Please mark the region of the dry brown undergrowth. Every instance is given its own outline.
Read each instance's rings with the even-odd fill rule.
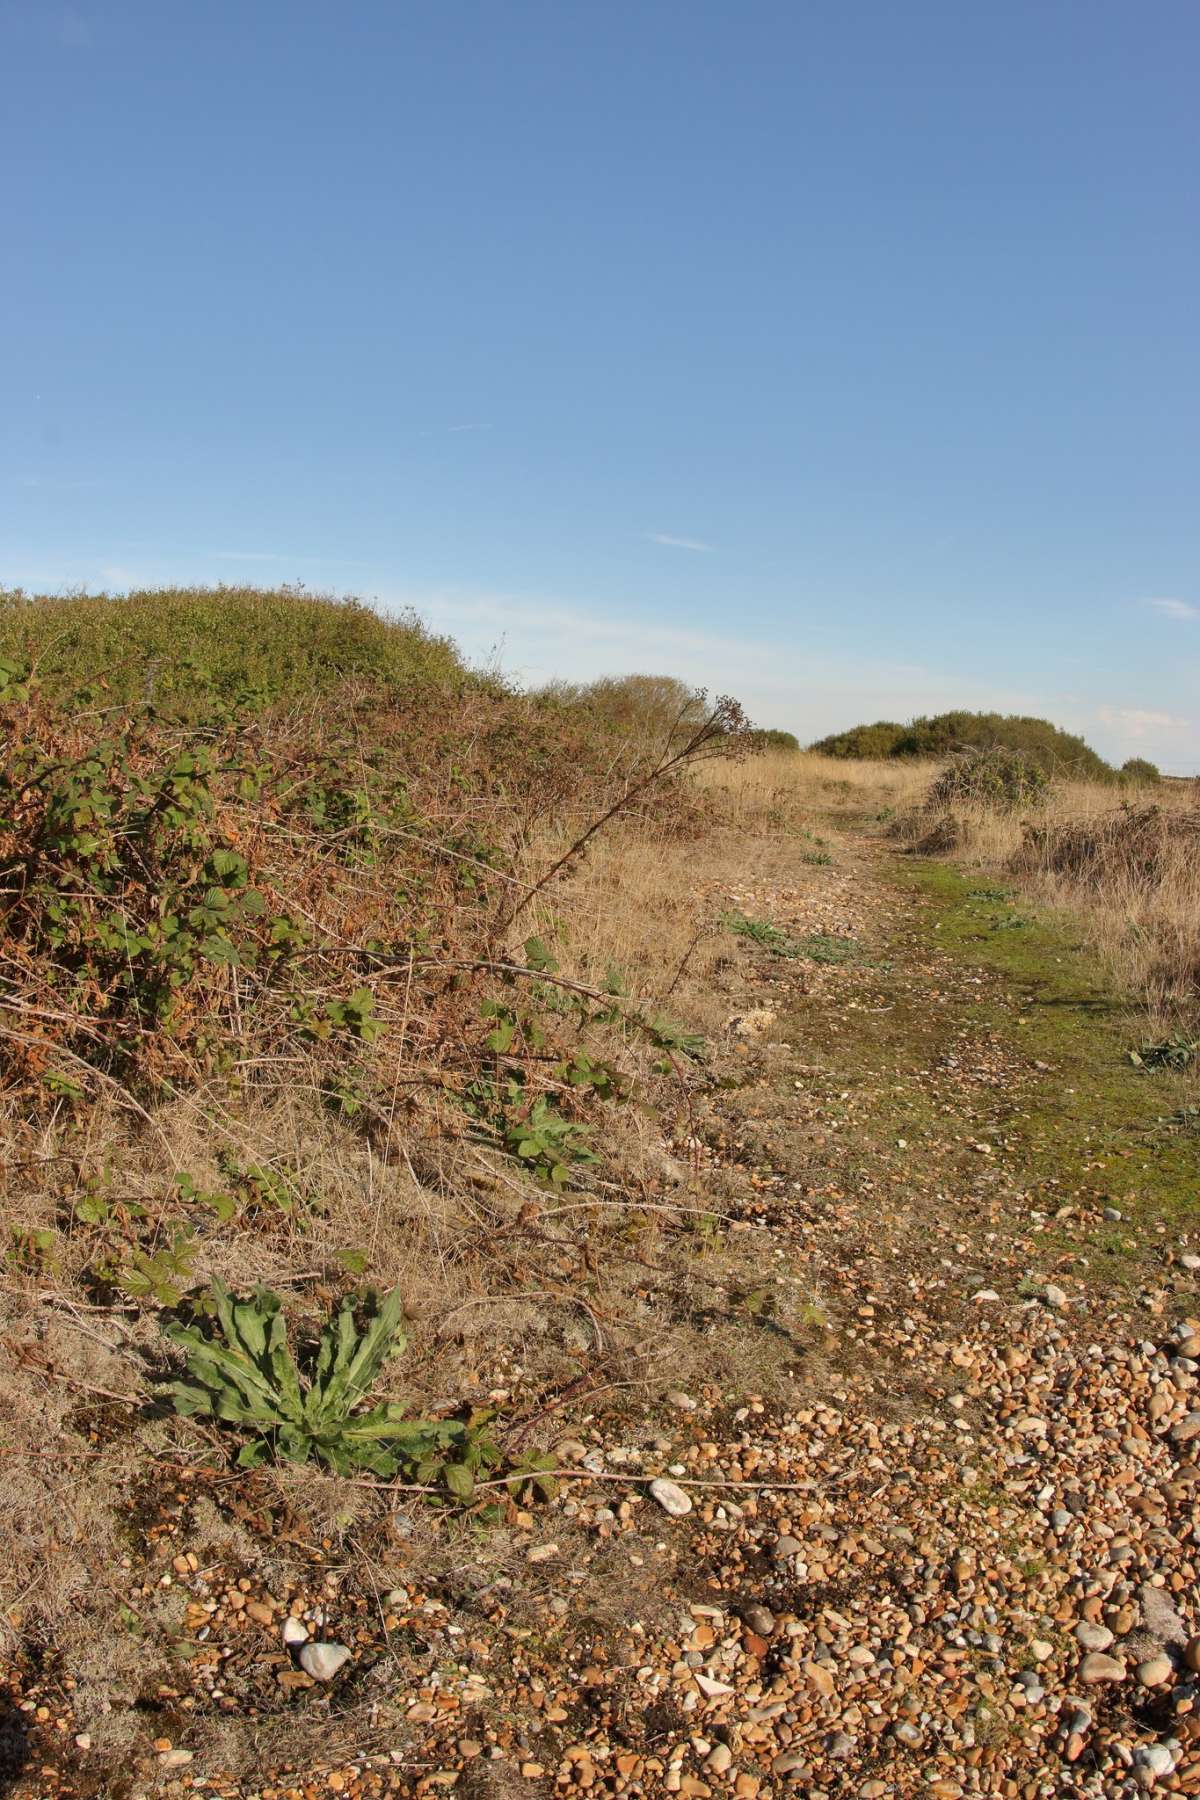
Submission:
[[[310,820],[268,808],[249,822],[234,794],[218,791],[213,828],[247,853],[250,878],[276,904],[303,908],[315,945],[294,986],[323,1005],[353,980],[370,982],[378,1035],[312,1040],[303,1024],[284,1034],[285,998],[269,989],[273,1034],[253,1050],[253,1068],[173,1061],[156,1094],[129,1069],[80,1068],[83,1097],[46,1099],[24,1043],[8,1061],[3,1138],[8,1184],[8,1253],[0,1290],[0,1508],[7,1553],[0,1574],[0,1657],[49,1663],[73,1684],[75,1716],[86,1724],[159,1670],[176,1610],[167,1590],[130,1626],[120,1598],[149,1552],[144,1530],[173,1468],[222,1464],[237,1442],[153,1403],[154,1379],[168,1364],[157,1326],[167,1296],[130,1296],[115,1265],[167,1251],[181,1222],[192,1229],[181,1287],[262,1282],[282,1293],[295,1329],[318,1323],[355,1275],[402,1288],[413,1323],[411,1353],[389,1369],[382,1392],[417,1412],[493,1403],[500,1435],[516,1449],[551,1445],[587,1405],[638,1407],[694,1377],[747,1380],[744,1335],[730,1319],[730,1289],[752,1287],[759,1272],[752,1236],[721,1233],[722,1177],[689,1188],[693,1105],[728,1046],[717,894],[751,849],[747,810],[730,832],[684,791],[621,817],[526,908],[499,942],[489,922],[551,867],[628,776],[594,755],[563,780],[549,816],[521,786],[522,766],[544,749],[513,738],[503,703],[459,701],[451,755],[414,759],[409,824],[375,831],[368,860],[344,864],[337,823],[320,873],[311,868]],[[485,999],[536,1012],[548,1044],[528,1043],[531,1079],[590,1131],[599,1159],[550,1184],[463,1116],[461,1093],[487,1068]],[[281,1520],[303,1520],[302,1537],[337,1542],[341,1564],[364,1584],[384,1578],[378,1535],[394,1499],[315,1469],[283,1466],[260,1477]],[[411,928],[425,917],[440,929],[421,959],[357,958],[352,947],[388,929],[390,892]],[[576,1051],[619,1072],[633,1099],[579,1104],[551,1067]],[[453,1563],[461,1528],[450,1517],[416,1510],[403,1553],[408,1565]],[[223,1510],[198,1529],[198,1553],[261,1563],[264,1549]],[[253,985],[218,971],[201,1012],[235,1022]],[[663,1017],[707,1041],[700,1059],[664,1047],[632,1022]],[[24,943],[9,990],[17,1005],[38,998],[42,950]],[[182,1173],[201,1191],[232,1190],[239,1206],[228,1222],[180,1200]],[[524,964],[529,936],[553,953],[556,971],[508,977],[471,961]],[[316,735],[313,720],[285,723],[281,741],[300,781]],[[447,877],[485,841],[506,851],[475,869],[481,892]],[[768,1391],[784,1352],[767,1342],[753,1376]],[[272,1547],[262,1578],[282,1577],[290,1558],[284,1537]],[[334,1077],[362,1106],[330,1105]],[[491,775],[498,752],[515,759],[515,771]]]

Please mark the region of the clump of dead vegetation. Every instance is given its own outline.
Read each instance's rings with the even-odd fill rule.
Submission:
[[[1200,1006],[1200,804],[1187,804],[1185,794],[1175,804],[1129,804],[1079,817],[1071,815],[1026,823],[1023,840],[1010,861],[1013,871],[1033,883],[1042,896],[1081,909],[1093,938],[1122,977],[1129,991],[1142,994],[1165,1020],[1194,1018]]]

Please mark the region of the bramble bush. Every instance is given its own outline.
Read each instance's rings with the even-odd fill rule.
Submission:
[[[927,809],[936,810],[964,803],[988,806],[1003,811],[1016,811],[1036,807],[1044,803],[1049,791],[1050,778],[1042,767],[1021,752],[996,748],[984,751],[970,752],[952,759],[940,773],[930,788],[926,803]]]

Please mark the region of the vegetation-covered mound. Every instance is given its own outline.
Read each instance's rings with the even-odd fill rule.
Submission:
[[[413,614],[390,621],[361,603],[305,594],[301,589],[267,590],[224,587],[135,591],[123,596],[32,597],[18,590],[0,591],[0,680],[7,663],[34,670],[40,693],[48,699],[82,696],[96,705],[151,705],[157,714],[208,716],[215,700],[246,709],[328,693],[347,680],[370,680],[386,685],[460,686],[473,683],[451,642],[430,633]]]
[[[885,720],[861,726],[825,738],[810,746],[814,751],[843,759],[937,757],[981,750],[1005,750],[1017,752],[1048,774],[1079,779],[1112,779],[1114,771],[1081,737],[1064,731],[1044,719],[1014,715],[954,711],[931,717],[920,717],[905,725]]]

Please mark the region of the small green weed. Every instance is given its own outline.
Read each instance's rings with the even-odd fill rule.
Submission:
[[[184,1225],[175,1230],[169,1245],[153,1251],[135,1248],[127,1261],[109,1272],[114,1286],[131,1301],[153,1299],[163,1308],[177,1306],[193,1273],[192,1227]]]
[[[829,965],[843,964],[853,960],[858,956],[859,947],[856,940],[822,933],[814,933],[803,939],[796,947],[796,953],[815,963]]]
[[[678,1022],[661,1013],[644,1022],[644,1029],[651,1042],[661,1049],[686,1056],[693,1060],[701,1060],[708,1052],[708,1042],[702,1035],[690,1031]]]
[[[219,1280],[211,1284],[218,1328],[208,1330],[171,1320],[164,1333],[187,1352],[187,1378],[169,1384],[177,1412],[184,1416],[204,1415],[253,1432],[237,1454],[240,1467],[256,1467],[273,1449],[292,1462],[319,1460],[341,1474],[364,1469],[386,1478],[450,1447],[467,1448],[469,1428],[461,1422],[407,1419],[399,1406],[387,1402],[359,1412],[385,1361],[405,1348],[399,1290],[384,1297],[364,1296],[357,1319],[354,1301],[348,1297],[322,1331],[310,1377],[304,1379],[289,1349],[279,1295],[259,1286],[249,1300],[238,1301]]]
[[[1200,1038],[1190,1037],[1182,1033],[1177,1033],[1156,1042],[1144,1044],[1137,1049],[1128,1052],[1129,1060],[1135,1067],[1151,1072],[1164,1070],[1179,1071],[1190,1067],[1200,1056]]]
[[[746,937],[763,948],[779,956],[791,958],[798,954],[797,948],[788,937],[770,922],[751,919],[739,912],[732,911],[721,914],[720,922],[724,928],[737,935]]]

